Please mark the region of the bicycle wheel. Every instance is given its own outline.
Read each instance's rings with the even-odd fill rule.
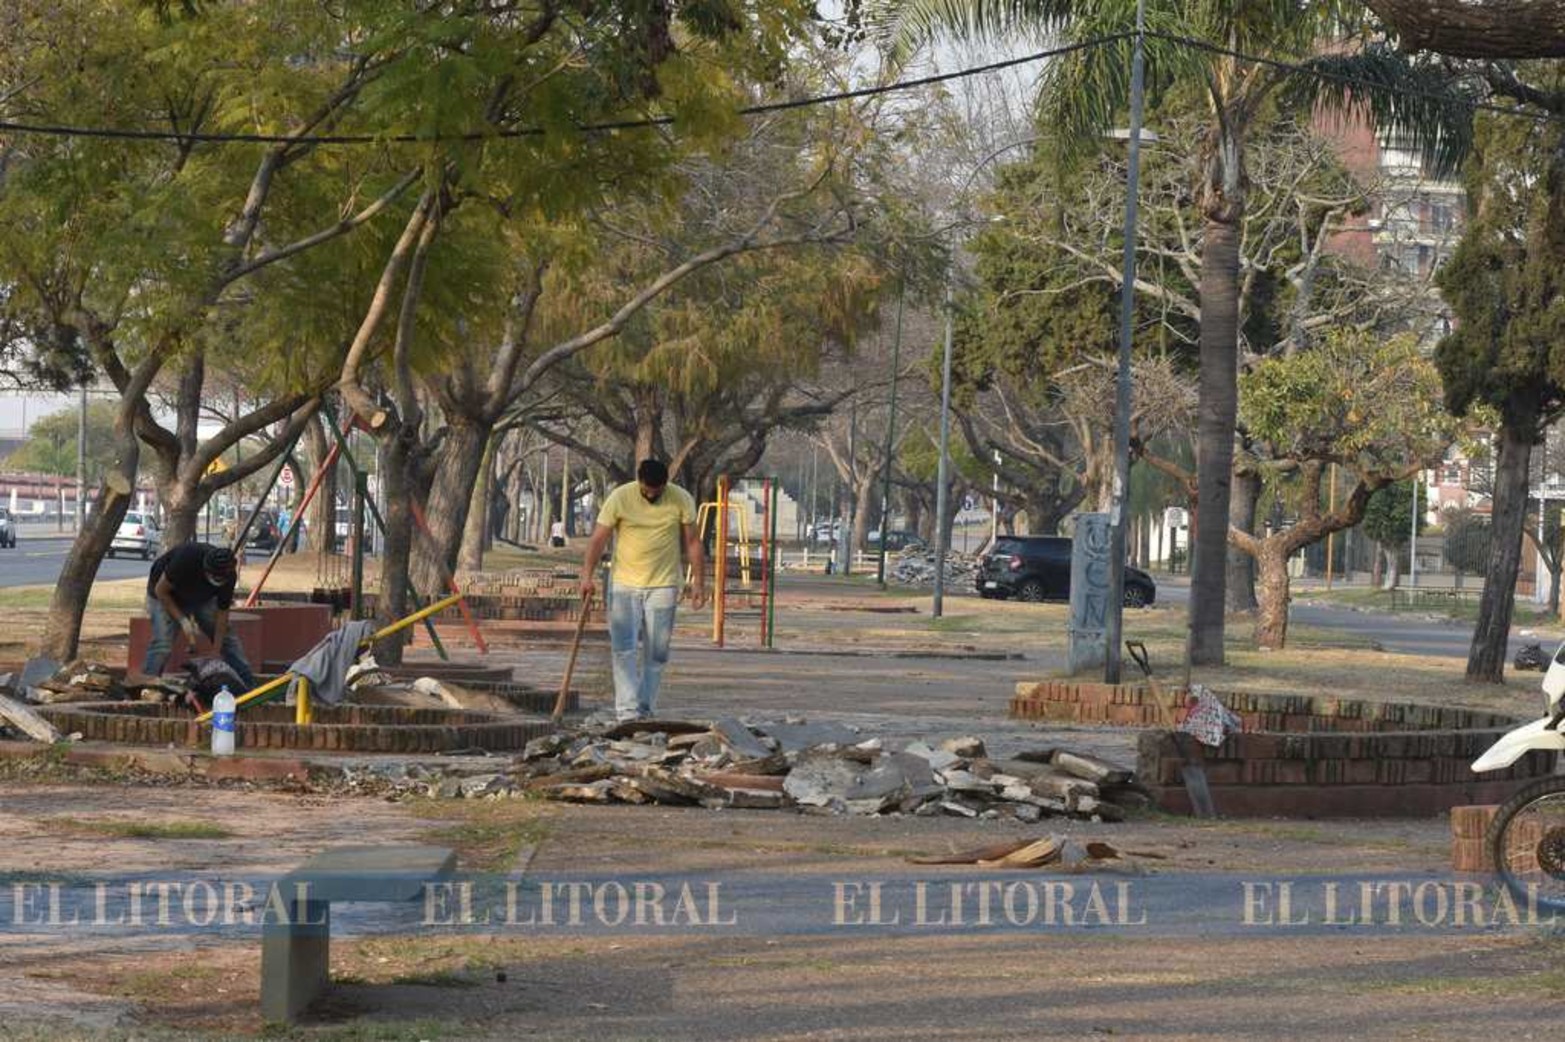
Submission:
[[[1531,900],[1534,893],[1537,906],[1554,911],[1565,911],[1565,776],[1543,778],[1526,786],[1499,808],[1486,833],[1485,842],[1495,868],[1506,886],[1518,899]]]

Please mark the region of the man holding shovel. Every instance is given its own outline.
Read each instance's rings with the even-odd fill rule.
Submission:
[[[681,546],[689,562],[693,576],[692,607],[699,609],[707,602],[704,551],[695,525],[696,509],[692,496],[682,488],[669,484],[666,464],[650,458],[639,463],[636,481],[617,486],[604,501],[584,558],[579,584],[584,600],[596,592],[594,574],[610,539],[614,539],[609,610],[616,717],[622,721],[653,716],[662,672],[668,660],[681,579]]]

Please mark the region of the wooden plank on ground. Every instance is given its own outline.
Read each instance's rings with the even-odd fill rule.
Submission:
[[[35,741],[52,744],[61,740],[61,735],[55,727],[27,706],[4,695],[0,695],[0,717],[20,730]]]

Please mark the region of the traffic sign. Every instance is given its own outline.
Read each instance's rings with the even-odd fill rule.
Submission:
[[[278,480],[281,487],[285,489],[292,489],[295,483],[295,476],[291,465],[285,465],[281,471]]]

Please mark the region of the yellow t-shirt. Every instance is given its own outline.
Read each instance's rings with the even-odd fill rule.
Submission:
[[[695,524],[696,508],[691,494],[671,483],[666,486],[657,503],[650,503],[642,496],[637,482],[633,481],[616,487],[606,498],[596,523],[616,529],[611,581],[617,586],[645,588],[683,585],[681,571],[682,524]]]

